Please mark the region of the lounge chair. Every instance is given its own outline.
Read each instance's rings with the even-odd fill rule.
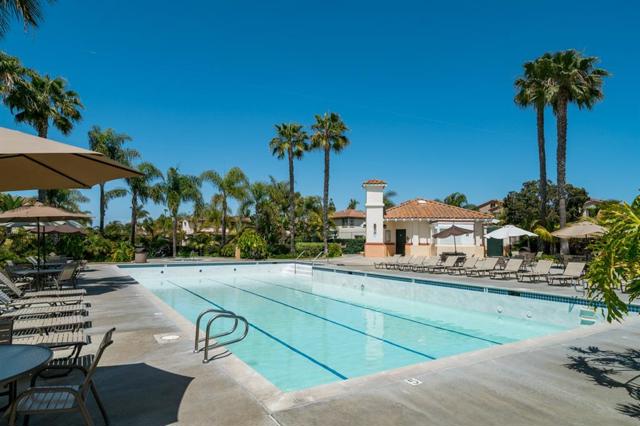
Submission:
[[[12,344],[13,328],[13,323],[14,323],[13,319],[5,318],[0,318],[0,345]]]
[[[34,298],[18,299],[11,299],[5,293],[0,290],[0,303],[4,303],[9,308],[15,308],[17,309],[42,305],[47,305],[51,306],[72,304],[80,304],[84,301],[82,296],[67,296]]]
[[[383,260],[379,262],[374,262],[374,265],[375,269],[384,269],[386,264],[390,263],[390,262]],[[394,255],[391,260],[399,258],[400,255]]]
[[[399,269],[403,271],[407,271],[412,270],[419,265],[420,265],[424,262],[425,256],[415,256],[411,258],[409,262],[401,265]]]
[[[575,282],[576,285],[579,284],[579,281],[583,274],[584,269],[586,265],[584,262],[569,262],[565,268],[564,272],[561,274],[552,274],[548,275],[547,280],[550,285],[559,284],[563,284]]]
[[[408,256],[404,256],[399,258],[397,262],[393,265],[391,269],[400,270],[406,265],[410,264],[411,260],[412,260],[413,256]]]
[[[509,259],[504,269],[500,270],[494,270],[489,273],[490,278],[495,279],[501,278],[502,279],[506,279],[512,277],[517,278],[517,275],[521,268],[524,261],[523,259],[519,259],[513,258],[514,259]]]
[[[460,266],[454,266],[447,269],[447,272],[450,274],[463,273],[470,269],[475,267],[475,266],[478,262],[479,258],[475,257],[470,257],[465,260],[465,262]]]
[[[448,256],[444,262],[438,265],[430,266],[432,267],[427,268],[427,271],[431,273],[442,272],[446,272],[447,269],[454,266],[457,263],[460,256]]]
[[[11,408],[9,419],[9,425],[15,426],[18,415],[28,415],[79,411],[86,425],[94,425],[86,403],[89,392],[93,394],[105,422],[109,424],[106,411],[98,395],[93,379],[95,371],[106,348],[113,343],[112,336],[116,328],[112,328],[105,335],[91,364],[88,369],[76,364],[59,367],[64,370],[73,369],[79,369],[84,375],[84,379],[81,385],[35,386],[39,373],[34,376],[31,387],[19,395]],[[59,368],[54,365],[49,365],[44,371]]]
[[[479,267],[474,268],[467,271],[467,276],[477,276],[479,277],[490,274],[495,268],[499,259],[500,258],[494,257],[489,257],[484,260],[483,264]]]
[[[539,260],[536,264],[531,272],[524,272],[517,275],[518,281],[523,282],[528,279],[531,282],[535,282],[542,278],[546,279],[550,272],[550,270],[554,262],[550,260]]]
[[[32,334],[48,334],[57,331],[77,331],[90,321],[87,316],[77,315],[69,315],[67,316],[57,316],[41,318],[18,319],[14,321],[13,330],[17,333],[26,334],[30,332]]]
[[[388,262],[384,262],[383,264],[384,268],[388,270],[391,269],[395,269],[395,267],[398,263],[400,261],[401,255],[397,254],[396,254],[392,256],[392,257]]]
[[[82,289],[58,290],[46,290],[30,292],[25,292],[21,290],[19,286],[0,270],[0,284],[5,286],[20,299],[42,298],[49,297],[59,297],[82,296],[86,294],[86,290]]]
[[[0,318],[26,319],[27,318],[38,318],[58,316],[69,315],[87,315],[89,305],[85,304],[76,304],[74,305],[46,306],[42,307],[32,307],[17,309],[9,309],[3,312],[0,309]]]
[[[437,263],[439,259],[437,256],[431,256],[427,257],[423,257],[422,262],[418,264],[417,262],[413,265],[411,270],[414,272],[420,272],[427,268],[431,266],[435,266]]]

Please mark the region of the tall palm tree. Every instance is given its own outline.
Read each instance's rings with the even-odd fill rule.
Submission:
[[[392,190],[388,190],[383,193],[383,202],[385,211],[387,209],[395,206],[395,202],[393,201],[393,197],[394,198],[398,195],[396,191]]]
[[[539,161],[539,181],[540,203],[540,220],[544,224],[547,218],[548,190],[548,182],[546,168],[546,153],[544,129],[545,117],[545,108],[550,102],[550,83],[552,64],[548,54],[536,60],[528,62],[524,64],[524,75],[515,81],[515,85],[517,92],[514,98],[515,103],[522,108],[533,107],[536,113],[537,138]]]
[[[454,192],[445,197],[443,201],[444,203],[445,204],[454,206],[459,207],[464,207],[467,203],[467,198],[465,194],[458,192]]]
[[[247,177],[239,167],[233,167],[223,176],[212,170],[206,171],[201,174],[200,179],[204,182],[209,182],[216,188],[219,193],[219,198],[221,205],[222,219],[221,221],[222,245],[226,245],[226,236],[228,213],[229,209],[228,204],[229,199],[234,199],[240,202],[246,198],[249,185]]]
[[[0,38],[4,37],[9,29],[11,20],[16,18],[22,21],[25,28],[32,27],[37,27],[42,19],[42,4],[45,2],[38,0],[4,0],[0,2]],[[53,3],[56,0],[48,0],[49,3]]]
[[[48,205],[56,207],[73,212],[82,212],[80,204],[89,202],[89,198],[79,190],[75,189],[61,189],[57,190],[44,190],[44,203]]]
[[[4,98],[5,103],[11,110],[17,122],[30,124],[37,132],[40,137],[47,138],[49,127],[53,126],[66,136],[71,132],[75,123],[82,119],[80,111],[83,107],[76,92],[67,89],[66,81],[60,77],[52,79],[48,75],[42,76],[29,69],[26,73],[27,78],[16,80],[12,89]],[[44,193],[41,189],[38,196],[40,201],[44,201]]]
[[[193,202],[196,204],[202,203],[202,198],[200,190],[201,180],[194,176],[181,174],[177,167],[170,167],[167,172],[163,182],[159,185],[159,197],[166,205],[172,220],[172,251],[174,258],[177,254],[177,229],[178,215],[181,203],[186,202]]]
[[[551,103],[557,118],[557,169],[558,205],[560,227],[564,227],[567,221],[566,202],[566,155],[567,133],[567,111],[569,103],[574,103],[580,108],[590,109],[599,101],[603,99],[604,95],[602,90],[603,78],[609,76],[608,71],[596,67],[598,57],[587,57],[575,50],[567,50],[544,56],[551,61],[550,95]],[[561,253],[568,253],[568,240],[561,240]]]
[[[358,204],[359,204],[359,201],[355,199],[350,199],[347,208],[350,209],[356,209]]]
[[[18,58],[0,51],[0,96],[5,97],[11,92],[15,86],[16,82],[24,77],[26,71]]]
[[[331,152],[338,153],[342,151],[350,142],[344,133],[349,130],[338,114],[332,112],[315,116],[315,123],[311,126],[315,133],[311,137],[311,148],[324,151],[324,176],[323,199],[323,232],[324,254],[328,256],[328,240],[329,222],[328,218],[329,200],[330,158]]]
[[[284,123],[279,125],[275,125],[277,135],[270,141],[270,147],[274,156],[280,159],[288,158],[289,168],[289,212],[290,218],[289,222],[290,234],[290,252],[295,253],[295,199],[294,176],[294,159],[301,159],[303,155],[309,148],[307,142],[308,136],[301,125],[294,123]]]
[[[138,222],[138,218],[141,213],[145,203],[150,199],[156,202],[162,202],[161,188],[161,183],[153,183],[164,178],[162,172],[149,162],[142,162],[136,167],[143,175],[126,179],[129,189],[129,193],[131,196],[131,224],[130,241],[132,245],[135,245],[136,237],[136,227]]]
[[[91,150],[99,152],[109,158],[124,164],[130,164],[133,159],[139,157],[139,153],[136,150],[124,147],[125,143],[132,140],[129,136],[123,133],[117,133],[114,129],[108,128],[103,130],[98,126],[93,126],[88,133],[89,145]],[[107,207],[109,201],[116,198],[123,197],[128,193],[123,188],[105,192],[105,182],[99,184],[100,193],[99,206],[100,204],[99,221],[99,229],[100,233],[104,233],[104,221]]]

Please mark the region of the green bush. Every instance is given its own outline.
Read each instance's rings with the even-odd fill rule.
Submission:
[[[299,254],[304,251],[304,257],[314,258],[324,251],[324,247],[323,243],[319,242],[297,242],[296,245],[296,252]],[[328,248],[329,249],[328,256],[333,257],[342,256],[342,249],[339,243],[329,243]]]
[[[115,262],[129,262],[133,260],[134,254],[134,248],[129,242],[121,241],[115,245],[112,252],[110,256],[110,261]]]
[[[356,254],[360,253],[364,251],[365,240],[362,237],[357,239],[353,239],[343,240],[341,242],[343,246],[343,252],[346,254]]]
[[[267,257],[268,253],[266,241],[253,229],[246,229],[237,240],[237,246],[240,251],[241,258],[259,259],[263,259]]]
[[[230,242],[223,246],[220,250],[219,254],[223,257],[234,257],[235,255],[235,243]]]
[[[87,260],[94,261],[104,261],[111,258],[113,250],[113,243],[109,240],[96,233],[89,233],[84,241],[84,256]]]

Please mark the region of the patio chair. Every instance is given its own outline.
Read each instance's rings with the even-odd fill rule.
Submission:
[[[105,422],[108,426],[109,421],[106,411],[99,396],[93,380],[94,375],[105,349],[113,343],[112,336],[116,328],[112,328],[105,335],[88,369],[76,364],[61,367],[65,369],[77,369],[83,373],[84,379],[81,385],[36,386],[37,378],[41,376],[41,372],[37,373],[32,380],[32,387],[19,395],[12,406],[9,418],[9,425],[15,426],[18,415],[30,416],[36,414],[44,414],[76,411],[80,413],[86,425],[94,425],[86,403],[89,392],[91,392],[99,408]],[[59,368],[55,365],[48,365],[43,371]]]
[[[67,264],[63,266],[62,270],[58,276],[53,278],[53,282],[57,289],[60,290],[64,284],[68,284],[75,289],[76,287],[76,282],[79,265],[78,263],[73,262]]]
[[[528,279],[531,282],[535,282],[542,278],[546,279],[549,274],[550,270],[553,265],[553,260],[539,260],[533,268],[532,272],[524,272],[516,275],[519,282],[523,282]]]
[[[392,256],[392,257],[388,262],[384,262],[384,268],[388,270],[390,269],[394,269],[398,262],[400,261],[401,255],[397,254],[396,254]]]
[[[29,292],[25,292],[13,281],[0,269],[0,284],[5,286],[20,299],[41,298],[49,297],[82,296],[86,294],[86,289],[55,290],[45,290]]]
[[[439,259],[437,256],[431,256],[427,257],[423,257],[422,262],[418,264],[417,262],[413,265],[411,270],[414,272],[420,272],[429,267],[432,266],[436,265]]]
[[[495,257],[487,257],[480,268],[474,268],[467,271],[467,276],[475,276],[480,277],[488,274],[495,270],[495,268],[498,262],[499,258]]]
[[[571,283],[575,281],[576,286],[579,282],[579,281],[583,274],[586,264],[587,263],[581,262],[569,262],[565,268],[564,272],[561,274],[548,274],[547,280],[550,285]]]
[[[398,270],[402,270],[405,264],[406,265],[410,263],[413,256],[408,255],[410,256],[405,255],[405,256],[400,257],[397,262],[393,265],[392,269]]]
[[[31,298],[10,298],[7,294],[0,290],[0,303],[5,305],[8,308],[13,308],[17,309],[37,306],[42,305],[56,306],[57,305],[70,305],[83,303],[83,296],[67,296],[53,297]]]
[[[7,309],[3,311],[0,307],[0,318],[26,319],[29,318],[40,318],[69,315],[86,315],[88,312],[89,304],[83,303],[84,304],[54,306],[34,307],[15,309]],[[0,304],[4,303],[2,294],[0,294]]]
[[[49,334],[53,332],[66,331],[77,331],[90,321],[88,316],[81,315],[77,315],[56,316],[52,316],[40,318],[33,318],[19,319],[15,320],[13,328],[14,332],[24,334]]]
[[[517,275],[521,268],[524,262],[524,259],[509,259],[504,269],[500,270],[494,270],[489,272],[490,279],[499,279],[497,278],[506,279],[512,276],[517,279]]]
[[[423,263],[425,256],[413,256],[407,263],[400,265],[399,270],[406,271],[413,270],[414,267]]]
[[[27,256],[26,259],[32,266],[37,267],[39,262],[38,261],[34,256]]]
[[[432,273],[441,272],[439,271],[445,272],[449,268],[455,266],[455,265],[458,261],[460,257],[461,256],[457,256],[451,255],[453,256],[448,256],[445,261],[441,264],[432,266],[428,268],[427,269],[428,272]]]
[[[474,268],[476,264],[477,264],[479,259],[476,257],[470,257],[465,260],[465,262],[460,266],[454,266],[447,269],[447,273],[451,274],[462,273],[469,269]]]
[[[14,323],[13,319],[1,318],[0,321],[0,345],[12,344],[13,328],[13,323]]]

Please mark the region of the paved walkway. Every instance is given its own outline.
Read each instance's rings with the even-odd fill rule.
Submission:
[[[152,298],[131,278],[120,276],[110,266],[97,266],[87,273],[81,285],[89,290],[93,321],[91,350],[95,348],[103,332],[112,326],[116,326],[115,342],[107,351],[96,380],[114,425],[249,425],[437,425],[636,425],[640,414],[639,394],[634,379],[640,372],[640,322],[635,318],[621,327],[613,327],[586,337],[570,337],[538,347],[528,347],[515,353],[488,358],[473,358],[469,361],[434,370],[417,377],[423,383],[414,387],[400,380],[373,387],[362,387],[339,397],[319,400],[282,411],[270,412],[244,386],[252,377],[231,375],[223,362],[201,363],[201,357],[192,353],[192,342],[187,331],[193,327]],[[81,424],[80,418],[74,415],[62,417],[33,417],[33,425],[65,425]],[[167,334],[179,335],[180,339],[171,343],[158,343],[157,336]],[[101,424],[96,406],[92,403],[90,408],[97,424]]]

